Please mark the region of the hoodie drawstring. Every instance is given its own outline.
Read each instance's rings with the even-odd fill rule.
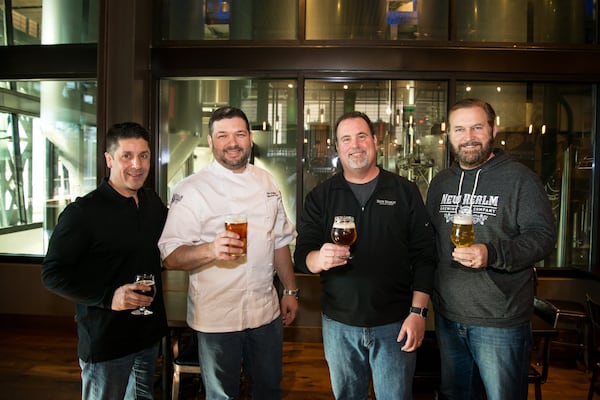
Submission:
[[[476,174],[475,180],[470,200],[469,209],[470,214],[472,215],[472,208],[474,199],[474,195],[476,191],[477,188],[479,175],[481,171],[481,169],[479,169]],[[463,182],[464,178],[464,171],[462,171],[459,183],[458,192],[457,196],[460,198],[461,195]],[[456,214],[458,214],[462,201],[459,201],[459,204],[457,205]]]

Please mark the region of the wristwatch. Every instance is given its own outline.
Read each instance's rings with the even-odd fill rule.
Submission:
[[[418,314],[424,318],[426,318],[428,313],[428,309],[426,308],[422,308],[411,306],[410,308],[410,312]]]
[[[299,289],[283,289],[282,294],[284,296],[294,296],[298,301],[299,297]]]

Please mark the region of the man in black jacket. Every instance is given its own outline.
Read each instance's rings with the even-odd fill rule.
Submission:
[[[298,237],[294,256],[297,269],[303,273],[320,273],[322,283],[323,341],[335,399],[367,399],[371,373],[377,399],[412,399],[412,382],[416,360],[415,350],[421,345],[425,331],[425,321],[435,268],[433,234],[421,196],[416,185],[401,177],[379,168],[376,164],[377,142],[369,116],[359,112],[352,112],[342,115],[336,125],[336,145],[343,171],[319,185],[307,195],[302,216],[298,225]],[[332,243],[329,235],[336,215],[354,216],[358,237],[356,243],[350,248]]]
[[[137,123],[121,123],[113,126],[108,132],[105,159],[111,174],[97,189],[71,203],[62,213],[50,239],[48,251],[42,265],[42,282],[49,290],[76,303],[76,317],[79,337],[78,354],[82,371],[82,399],[124,399],[153,399],[153,378],[160,340],[166,334],[167,326],[162,294],[160,257],[157,245],[167,214],[167,209],[154,191],[142,188],[150,167],[149,132]],[[149,272],[154,275],[155,287],[144,284],[133,283],[136,275]],[[142,306],[150,308],[153,313],[146,316],[132,315],[132,310]]]

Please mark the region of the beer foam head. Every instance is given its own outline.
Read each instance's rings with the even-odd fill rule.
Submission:
[[[355,227],[354,218],[351,216],[335,216],[334,218],[334,222],[333,227],[346,229]]]
[[[333,227],[338,228],[346,229],[355,228],[355,223],[351,221],[335,221]]]
[[[225,223],[230,223],[228,224],[237,223],[245,223],[247,222],[247,218],[246,214],[229,214],[225,215]]]
[[[454,224],[467,225],[471,225],[472,223],[472,216],[470,215],[459,214],[455,214],[453,218],[453,222]]]

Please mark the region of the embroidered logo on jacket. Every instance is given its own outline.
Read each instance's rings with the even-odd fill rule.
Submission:
[[[174,193],[171,200],[171,204],[174,204],[182,200],[183,199],[183,195],[176,193]]]
[[[384,206],[392,206],[396,205],[396,200],[390,200],[380,199],[376,199],[376,204]]]

